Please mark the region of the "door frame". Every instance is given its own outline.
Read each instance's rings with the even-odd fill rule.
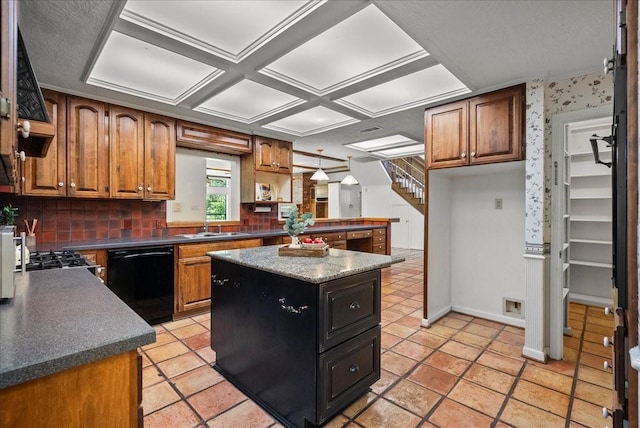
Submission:
[[[549,298],[548,302],[549,314],[548,322],[549,330],[549,356],[553,359],[563,359],[564,314],[565,308],[563,302],[562,265],[559,254],[562,243],[562,222],[563,206],[560,189],[554,183],[554,172],[552,166],[551,177],[551,236],[550,259]],[[554,166],[556,161],[562,169],[558,168],[558,175],[564,178],[564,149],[567,125],[572,123],[604,118],[613,118],[613,103],[599,107],[555,114],[552,118],[552,156],[551,161]]]

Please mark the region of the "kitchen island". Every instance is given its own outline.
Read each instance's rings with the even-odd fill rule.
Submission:
[[[110,291],[86,269],[54,269],[15,274],[16,296],[0,305],[0,427],[62,426],[69,427],[102,426],[106,423],[116,426],[138,426],[141,400],[141,362],[137,348],[155,342],[155,331]]]
[[[381,269],[398,260],[388,256],[331,248],[325,257],[287,257],[278,255],[278,245],[255,248],[209,252],[211,259],[211,346],[217,352],[215,369],[286,427],[308,427],[322,424],[368,391],[369,387],[380,378],[380,283]]]

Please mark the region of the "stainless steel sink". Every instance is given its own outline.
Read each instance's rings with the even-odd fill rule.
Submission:
[[[194,234],[187,234],[177,235],[187,238],[191,239],[209,237],[218,237],[239,236],[248,235],[247,233],[241,232],[212,232],[206,231],[208,232],[201,232]]]

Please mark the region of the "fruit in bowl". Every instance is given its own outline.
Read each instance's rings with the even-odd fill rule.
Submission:
[[[302,243],[303,247],[306,248],[321,248],[325,246],[327,244],[322,240],[323,239],[319,237],[314,239],[309,238],[305,238]]]

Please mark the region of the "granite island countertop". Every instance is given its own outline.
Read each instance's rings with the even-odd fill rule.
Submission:
[[[355,251],[330,248],[328,254],[323,257],[299,257],[279,256],[278,249],[281,245],[268,246],[242,249],[214,251],[207,254],[214,259],[218,259],[276,274],[297,279],[316,284],[356,274],[390,266],[393,263],[404,261],[402,257],[375,254]]]
[[[0,388],[4,388],[132,350],[155,341],[155,330],[125,304],[86,269],[53,269],[15,274],[16,293],[14,298],[0,304]]]

